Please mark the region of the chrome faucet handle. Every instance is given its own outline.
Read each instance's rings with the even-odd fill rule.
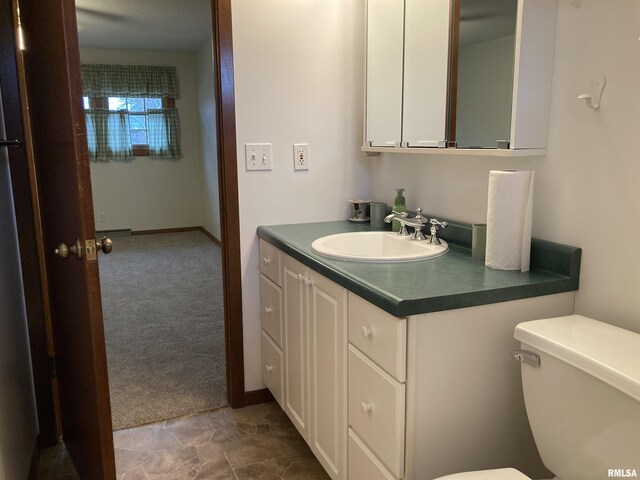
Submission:
[[[394,210],[393,209],[391,213],[385,217],[384,221],[387,223],[391,223],[393,219],[401,218],[405,218],[408,216],[408,212],[398,212]]]
[[[427,224],[428,219],[425,219],[422,215],[422,209],[417,207],[416,211],[416,215],[413,220],[412,226],[413,226],[415,230],[412,236],[412,240],[417,240],[419,241],[427,239],[422,232],[422,227]]]
[[[448,226],[448,222],[441,222],[434,218],[433,217],[430,221],[431,226],[430,231],[430,236],[427,243],[434,245],[441,245],[440,239],[436,236],[439,228],[443,229]]]

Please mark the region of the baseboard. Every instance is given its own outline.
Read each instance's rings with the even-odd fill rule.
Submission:
[[[258,390],[248,391],[245,392],[245,406],[254,405],[274,401],[274,398],[270,391],[266,388]]]
[[[132,235],[131,229],[116,229],[114,230],[97,230],[96,233],[96,237],[106,236],[111,237],[128,237]]]
[[[221,241],[217,238],[205,228],[203,227],[199,227],[201,232],[206,236],[213,242],[219,246],[221,247]]]
[[[209,238],[213,242],[219,246],[221,246],[221,241],[217,238],[205,228],[201,226],[194,226],[192,227],[166,228],[166,229],[140,230],[131,231],[131,235],[149,235],[153,234],[176,233],[194,231],[199,231]]]
[[[200,231],[202,227],[198,226],[194,226],[192,227],[166,228],[167,229],[140,230],[134,230],[130,233],[133,235],[146,235],[155,234],[172,233],[176,233],[194,231]]]

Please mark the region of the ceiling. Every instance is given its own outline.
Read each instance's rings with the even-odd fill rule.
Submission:
[[[210,0],[76,0],[76,6],[80,45],[87,48],[103,48],[170,51],[195,51],[210,38],[211,25]]]

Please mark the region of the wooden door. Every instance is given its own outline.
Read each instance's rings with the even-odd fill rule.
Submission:
[[[24,148],[32,153],[36,181],[37,201],[35,208],[40,210],[42,225],[42,239],[51,309],[51,320],[56,353],[56,365],[59,389],[63,439],[82,479],[115,479],[115,470],[108,382],[98,267],[95,256],[88,258],[85,241],[95,239],[95,231],[84,116],[82,104],[79,53],[74,0],[51,0],[46,2],[24,1],[20,3],[20,17],[24,38],[24,50],[16,56],[21,93],[23,123],[27,132]],[[55,247],[62,242],[73,244],[78,240],[83,247],[81,259],[71,254],[66,260],[54,254]],[[16,18],[17,1],[13,0],[14,26]]]
[[[333,480],[346,479],[346,445],[347,435],[346,396],[347,374],[346,354],[347,348],[347,291],[322,275],[310,271],[308,275],[309,295],[309,318],[308,322],[309,334],[309,384],[310,410],[309,415],[310,447]]]

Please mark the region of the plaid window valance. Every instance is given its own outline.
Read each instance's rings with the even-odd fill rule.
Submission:
[[[105,64],[84,64],[81,66],[83,89],[83,95],[90,97],[107,97],[112,96],[145,97],[179,98],[180,90],[176,67],[168,66],[109,65]]]

